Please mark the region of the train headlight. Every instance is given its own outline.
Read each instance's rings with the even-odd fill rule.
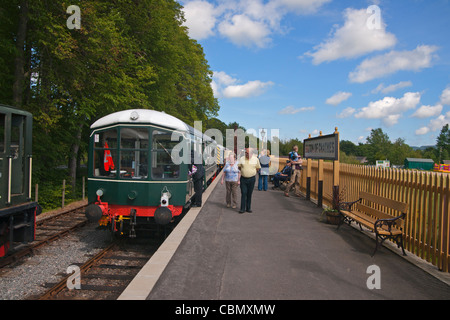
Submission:
[[[171,194],[169,190],[168,191],[167,186],[165,186],[162,191],[161,193],[161,197],[160,202],[161,207],[167,207],[169,204],[169,199],[171,198]]]
[[[99,197],[102,197],[104,194],[104,190],[103,189],[99,189],[96,191],[96,195]]]
[[[161,199],[160,201],[161,207],[167,207],[169,204],[169,195],[167,193],[163,193],[162,197],[161,195]]]

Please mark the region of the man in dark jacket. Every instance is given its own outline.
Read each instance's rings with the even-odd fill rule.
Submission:
[[[192,176],[194,185],[194,190],[195,194],[192,198],[192,207],[201,207],[202,205],[202,197],[205,171],[202,163],[194,164],[194,160],[195,158],[193,153],[192,155],[192,162],[191,167],[189,173],[190,176]]]
[[[271,189],[275,189],[280,187],[280,183],[281,181],[285,181],[289,179],[291,174],[292,169],[291,166],[290,161],[288,160],[286,165],[281,172],[276,173],[273,179],[274,187]]]

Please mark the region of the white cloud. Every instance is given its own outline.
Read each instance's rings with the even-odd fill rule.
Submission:
[[[206,1],[198,0],[194,0],[196,1],[191,1],[184,5],[184,9],[183,9],[186,20],[185,24],[188,28],[189,36],[195,39],[200,40],[207,38],[214,35],[215,33],[213,30],[216,24],[217,18],[216,19],[217,11],[212,4]]]
[[[213,78],[211,84],[212,90],[213,88],[214,96],[219,99],[222,95],[222,91],[228,86],[236,84],[238,80],[230,76],[224,72],[223,71],[219,71],[219,72],[215,71],[213,75]]]
[[[441,103],[444,105],[450,105],[450,87],[447,87],[443,92],[441,96]]]
[[[358,10],[349,8],[344,11],[345,22],[343,26],[335,30],[332,37],[314,48],[315,52],[307,52],[305,56],[311,56],[315,65],[344,58],[349,59],[359,57],[372,52],[383,50],[393,47],[397,42],[396,36],[386,31],[386,25],[381,20],[381,27],[372,30],[367,26],[367,22],[371,15],[367,13],[366,9]]]
[[[435,119],[431,120],[429,125],[428,128],[432,131],[434,132],[435,131],[441,130],[443,126],[447,125],[445,124],[450,124],[450,112],[448,112],[444,115],[441,115]]]
[[[441,114],[443,107],[441,104],[438,104],[434,106],[427,106],[425,105],[419,108],[412,116],[412,117],[421,118],[426,118],[435,117]]]
[[[264,22],[252,20],[248,16],[244,15],[234,15],[230,21],[223,21],[218,27],[219,32],[223,35],[227,37],[231,42],[239,46],[244,46],[251,47],[256,46],[261,48],[265,47],[270,44],[271,40],[269,36],[271,33],[270,29]]]
[[[214,73],[214,78],[219,84],[227,86],[235,84],[239,81],[226,73],[222,71],[217,72],[216,70]]]
[[[352,93],[346,92],[339,92],[334,95],[326,100],[326,102],[327,104],[336,106],[345,101],[349,99],[352,95]]]
[[[425,135],[429,133],[430,131],[431,130],[427,127],[423,127],[415,131],[415,134],[418,135]]]
[[[390,127],[391,127],[397,124],[400,118],[401,118],[401,114],[391,114],[393,115],[389,115],[383,118],[382,120],[385,126]]]
[[[268,87],[271,87],[275,83],[268,81],[270,82],[264,82],[258,80],[254,81],[250,81],[245,84],[241,85],[234,85],[226,87],[223,91],[223,96],[226,98],[246,98],[256,96],[258,96],[262,94],[266,91]]]
[[[268,88],[275,84],[272,81],[264,82],[257,80],[248,82],[244,84],[239,84],[239,80],[233,77],[222,71],[214,71],[213,77],[211,85],[213,89],[215,98],[220,98],[222,97],[227,98],[246,98],[263,94],[267,89]]]
[[[315,109],[315,107],[308,107],[296,108],[293,106],[288,106],[279,112],[280,115],[294,115],[303,112],[307,112],[314,111]]]
[[[279,8],[283,8],[289,11],[291,11],[295,12],[299,14],[308,14],[316,12],[317,10],[325,4],[331,2],[331,0],[275,0],[272,2],[276,3]]]
[[[345,109],[338,115],[337,114],[337,118],[339,118],[341,119],[349,117],[353,115],[356,111],[356,109],[349,107]]]
[[[392,51],[386,54],[364,60],[356,69],[355,71],[349,74],[350,81],[356,83],[363,83],[374,79],[383,77],[401,71],[421,71],[422,69],[431,67],[433,61],[435,57],[434,53],[438,50],[438,47],[432,46],[422,45],[411,51]]]
[[[189,29],[189,35],[197,40],[204,39],[219,34],[238,46],[255,47],[262,48],[266,47],[271,43],[273,34],[283,32],[282,21],[285,16],[290,13],[301,14],[310,14],[315,12],[325,4],[332,0],[271,0],[267,1],[261,0],[236,0],[218,1],[216,6],[204,0],[183,1],[186,21],[185,24]]]
[[[396,84],[390,85],[386,87],[385,87],[384,83],[381,83],[376,89],[372,90],[372,93],[376,94],[377,93],[390,94],[388,93],[394,92],[400,89],[410,87],[414,84],[410,81],[404,81]]]
[[[403,112],[413,109],[415,109],[420,102],[421,98],[421,94],[417,92],[416,93],[408,92],[403,97],[399,99],[391,97],[385,97],[384,99],[369,103],[367,107],[361,109],[355,116],[356,118],[373,119],[381,119],[386,126],[391,126],[397,124]]]
[[[436,132],[442,129],[445,125],[450,124],[450,111],[445,114],[440,114],[444,108],[443,105],[450,105],[450,87],[447,87],[443,92],[440,98],[440,103],[438,103],[434,106],[422,106],[413,116],[423,118],[437,116],[436,118],[431,120],[428,125],[417,130],[416,131],[416,135],[424,135],[430,132]]]

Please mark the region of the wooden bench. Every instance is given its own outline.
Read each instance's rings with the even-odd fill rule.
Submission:
[[[402,250],[404,255],[406,255],[403,245],[403,228],[408,208],[408,204],[389,199],[365,192],[360,192],[360,199],[354,202],[341,203],[339,206],[339,212],[341,217],[338,230],[344,221],[349,223],[354,222],[360,225],[361,231],[363,225],[376,234],[376,246],[372,255],[373,257],[378,249],[386,239],[393,239]]]

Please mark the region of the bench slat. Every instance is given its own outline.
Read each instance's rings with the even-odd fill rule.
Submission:
[[[353,220],[359,223],[368,228],[373,230],[376,220],[361,212],[349,211],[341,211],[341,213],[347,216]]]
[[[402,213],[406,213],[408,209],[408,204],[397,201],[391,199],[385,198],[372,194],[365,192],[360,192],[360,198],[362,198],[381,205],[387,207],[388,207],[401,212]]]
[[[363,212],[363,214],[367,214],[377,218],[376,220],[375,218],[374,222],[379,219],[389,219],[396,218],[393,216],[385,213],[375,209],[359,203],[358,204],[357,202],[356,207],[358,211]],[[396,222],[396,227],[399,228],[403,228],[404,223],[404,219],[398,219]]]
[[[377,220],[373,218],[362,212],[356,211],[348,212],[350,211],[341,211],[341,213],[348,217],[373,231],[374,231],[374,225]],[[402,233],[402,232],[399,228],[401,227],[399,226],[395,227],[395,225],[389,232],[387,226],[383,225],[382,228],[377,228],[378,233],[382,235],[397,235]],[[401,219],[397,220],[400,221]]]

